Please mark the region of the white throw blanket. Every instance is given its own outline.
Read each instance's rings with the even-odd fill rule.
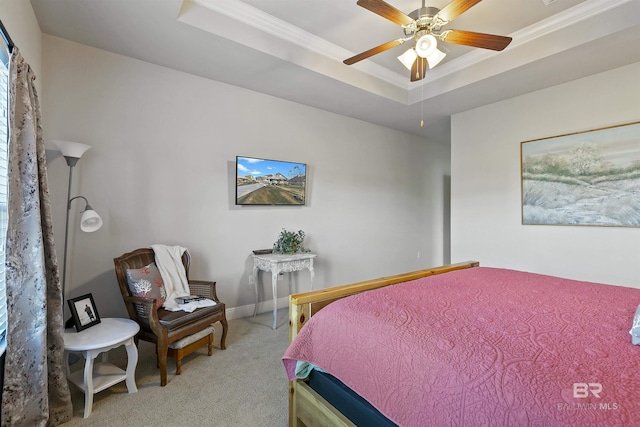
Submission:
[[[154,252],[156,264],[162,278],[166,294],[166,298],[163,306],[166,310],[173,311],[182,311],[191,312],[200,307],[212,306],[217,303],[210,299],[201,300],[187,304],[179,304],[174,300],[178,297],[183,297],[191,295],[183,263],[182,262],[182,256],[187,249],[179,246],[169,246],[158,244],[150,245]]]
[[[168,310],[173,311],[177,311],[181,310],[175,300],[176,297],[190,296],[190,292],[183,263],[181,257],[187,249],[179,246],[169,246],[156,244],[150,246],[154,251],[156,264],[161,275],[164,285],[166,293],[166,298],[163,307]]]

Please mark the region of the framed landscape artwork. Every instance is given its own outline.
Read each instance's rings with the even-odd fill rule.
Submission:
[[[522,142],[521,155],[522,223],[526,225],[575,225],[640,227],[640,122]]]

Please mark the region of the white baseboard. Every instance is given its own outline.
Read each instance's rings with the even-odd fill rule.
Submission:
[[[229,320],[240,318],[253,316],[254,310],[254,304],[251,304],[238,307],[233,307],[226,310],[226,318]],[[273,303],[271,299],[266,301],[262,301],[258,303],[258,313],[272,312],[273,308]],[[288,295],[284,297],[278,298],[277,305],[277,309],[287,308],[289,303],[289,297]]]

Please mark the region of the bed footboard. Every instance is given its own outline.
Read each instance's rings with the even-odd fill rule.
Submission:
[[[409,281],[433,275],[469,268],[478,267],[480,263],[473,261],[448,265],[351,284],[291,295],[289,299],[289,342],[293,340],[307,320],[322,308],[334,301],[347,296],[395,284]],[[338,426],[355,427],[353,423],[350,421],[323,398],[313,390],[302,380],[290,381],[289,388],[289,427]]]
[[[337,427],[358,427],[353,423],[310,387],[302,380],[291,381],[289,385],[290,400],[289,413],[289,427],[324,427],[328,426]]]

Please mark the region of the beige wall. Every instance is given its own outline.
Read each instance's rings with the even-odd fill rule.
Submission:
[[[74,228],[70,236],[68,288],[70,296],[92,291],[101,314],[125,314],[116,286],[112,259],[129,250],[157,243],[187,246],[193,254],[192,277],[217,280],[220,298],[232,309],[232,316],[253,313],[254,292],[248,278],[252,265],[249,255],[252,250],[271,247],[281,229],[304,230],[308,236],[306,244],[318,254],[314,286],[321,288],[441,264],[444,258],[443,222],[445,179],[449,174],[449,147],[435,146],[415,136],[135,60],[45,35],[43,41],[45,138],[52,151],[48,151],[49,177],[53,202],[56,242],[63,241],[68,168],[49,140],[66,139],[92,145],[75,168],[72,195],[84,194],[106,222],[101,230],[89,235]],[[304,207],[238,207],[234,205],[235,155],[262,157],[308,163],[308,204]],[[308,289],[308,273],[302,272],[294,282],[304,290]],[[288,282],[282,281],[278,295],[286,296]],[[72,207],[72,216],[77,216],[83,203]]]
[[[628,66],[455,115],[452,119],[452,213],[451,226],[452,261],[475,259],[487,266],[513,268],[584,280],[640,287],[640,228],[624,228],[561,226],[521,226],[520,199],[520,143],[524,141],[631,122],[640,120],[640,86],[638,82],[640,63]]]
[[[41,75],[41,35],[39,26],[30,2],[21,0],[0,0],[0,18],[12,39],[22,55],[34,71],[37,77]],[[42,88],[41,82],[36,78],[36,86],[39,93],[42,93]]]

